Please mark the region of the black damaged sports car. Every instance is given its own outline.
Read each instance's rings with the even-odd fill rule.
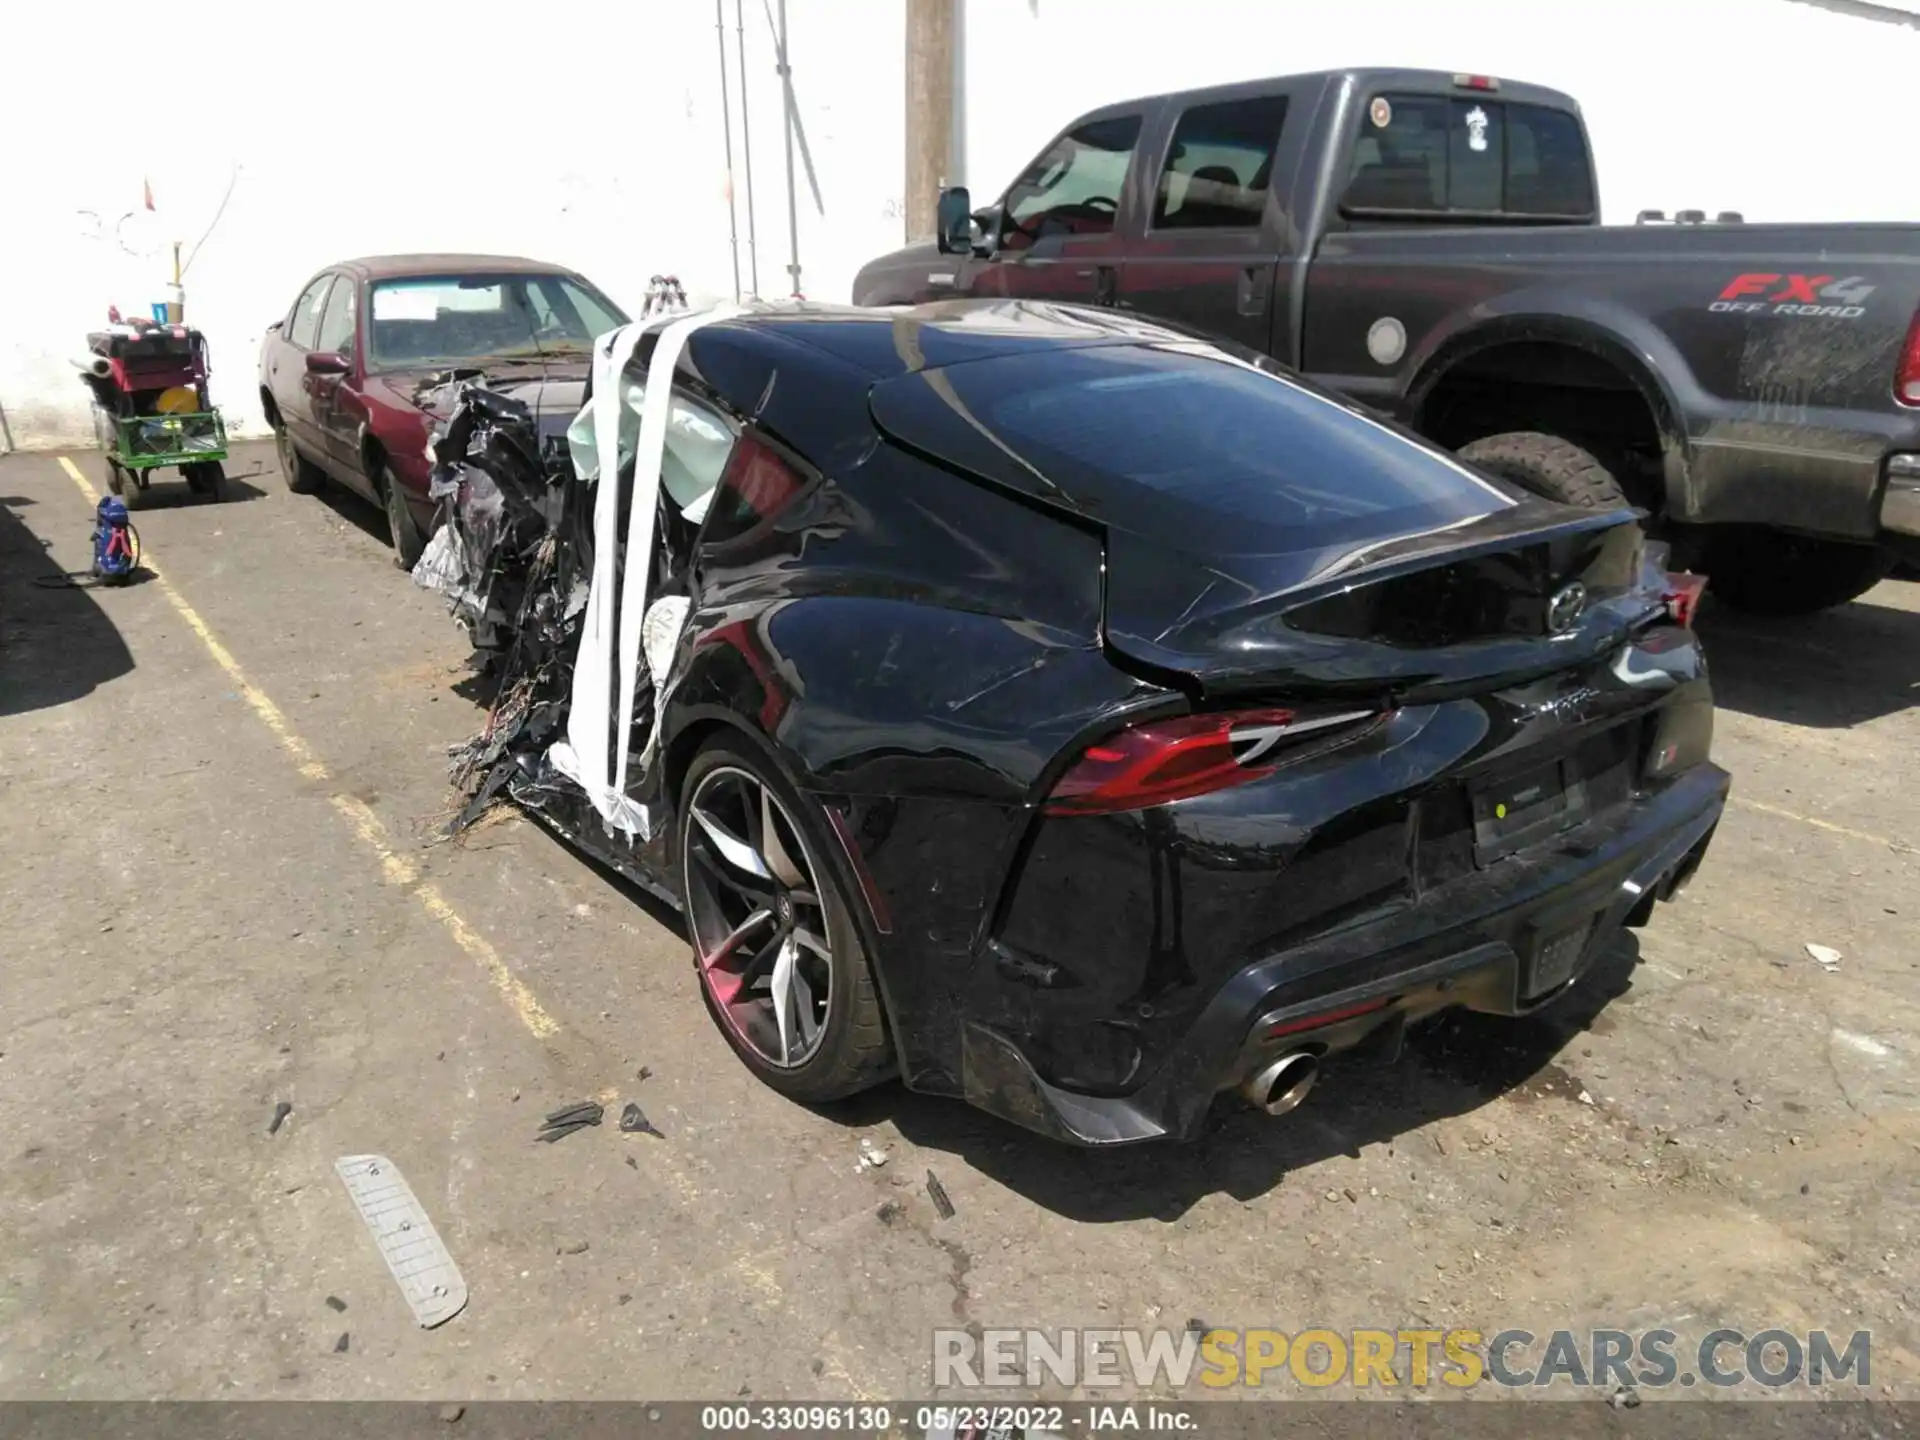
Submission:
[[[1520,491],[1248,354],[1109,311],[985,301],[890,311],[797,306],[715,321],[691,333],[674,375],[650,594],[680,596],[687,614],[664,681],[638,707],[624,793],[659,821],[635,843],[609,829],[545,756],[560,719],[594,486],[555,476],[541,536],[515,542],[517,631],[485,757],[498,790],[684,910],[708,1006],[744,1063],[784,1095],[827,1102],[894,1075],[1062,1140],[1097,1146],[1192,1134],[1223,1091],[1279,1114],[1301,1101],[1326,1053],[1395,1040],[1408,1022],[1450,1006],[1521,1016],[1562,994],[1622,926],[1637,926],[1695,871],[1719,819],[1729,782],[1708,757],[1714,708],[1690,621],[1697,583],[1665,574],[1633,511],[1573,509]],[[486,465],[498,408],[442,445],[442,463]],[[650,336],[626,375],[644,385]]]

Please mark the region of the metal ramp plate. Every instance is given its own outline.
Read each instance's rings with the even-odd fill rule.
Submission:
[[[380,1253],[422,1328],[434,1328],[455,1316],[465,1306],[468,1296],[466,1283],[426,1213],[399,1170],[385,1156],[363,1155],[338,1158],[334,1166],[371,1234]]]

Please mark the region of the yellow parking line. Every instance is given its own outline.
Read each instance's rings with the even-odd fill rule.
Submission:
[[[1793,821],[1838,835],[1887,848],[1902,853],[1914,853],[1916,847],[1904,841],[1857,830],[1815,817],[1805,815],[1741,796],[1731,796],[1733,804],[1755,812]]]
[[[342,814],[360,840],[377,856],[386,882],[410,894],[468,956],[484,969],[527,1031],[543,1040],[559,1032],[559,1025],[483,936],[471,928],[430,882],[421,880],[418,864],[393,848],[387,829],[367,804],[346,793],[331,794],[330,803]],[[241,696],[292,759],[304,777],[317,782],[331,779],[329,770],[291,725],[274,701],[250,681],[237,661],[149,555],[142,553],[139,563],[152,575],[161,592],[235,686]],[[59,457],[61,467],[92,504],[98,504],[99,494],[69,457]]]

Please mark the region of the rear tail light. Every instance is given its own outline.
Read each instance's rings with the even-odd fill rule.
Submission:
[[[1691,628],[1700,601],[1708,582],[1708,577],[1687,573],[1668,574],[1664,598],[1668,612],[1675,624],[1685,628]]]
[[[1501,85],[1497,78],[1483,75],[1455,74],[1452,81],[1456,87],[1489,92],[1497,92]]]
[[[1283,708],[1216,714],[1189,715],[1141,724],[1121,731],[1088,748],[1057,783],[1043,809],[1050,814],[1102,814],[1142,809],[1226,789],[1273,772],[1296,740],[1378,719],[1378,711],[1356,711],[1305,716]]]
[[[1894,380],[1894,394],[1897,401],[1903,405],[1920,407],[1920,311],[1916,311],[1905,340]]]

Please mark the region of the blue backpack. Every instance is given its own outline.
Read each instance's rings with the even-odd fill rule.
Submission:
[[[93,556],[92,573],[102,583],[114,584],[127,583],[139,566],[139,543],[137,533],[130,524],[126,506],[118,496],[108,495],[101,499],[97,508],[95,527],[92,536]]]

